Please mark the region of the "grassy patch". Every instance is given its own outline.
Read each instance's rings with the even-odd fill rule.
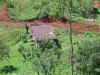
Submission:
[[[0,25],[0,38],[1,36],[0,40],[5,40],[3,41],[8,42],[6,43],[10,46],[16,44],[20,39],[20,34],[23,33],[24,33],[24,29],[13,27],[9,27],[5,25]]]

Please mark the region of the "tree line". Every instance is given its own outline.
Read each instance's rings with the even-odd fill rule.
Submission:
[[[68,12],[68,8],[67,7],[69,4],[69,0],[7,0],[7,3],[11,11],[10,15],[11,14],[12,16],[16,15],[14,16],[19,16],[22,14],[20,13],[24,11],[24,9],[32,8],[31,7],[34,9],[30,10],[28,11],[34,11],[34,13],[33,13],[36,19],[37,18],[41,18],[45,16],[49,15],[57,17],[66,18],[66,15],[68,19],[68,16],[64,13],[67,12]],[[86,18],[86,17],[93,16],[97,13],[95,12],[96,8],[94,8],[94,4],[96,0],[72,0],[73,10],[72,8],[72,12],[73,14],[71,15],[78,14]],[[25,8],[24,8],[26,4],[28,4],[29,2],[29,7]],[[66,10],[66,11],[63,10],[67,9]],[[61,7],[63,6],[64,8]]]

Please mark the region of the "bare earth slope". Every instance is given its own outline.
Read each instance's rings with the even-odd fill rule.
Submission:
[[[100,8],[100,0],[97,0],[99,1],[95,3],[94,7],[96,7]]]
[[[10,19],[8,13],[8,12],[6,7],[5,7],[1,9],[0,14],[0,24],[12,25],[17,26],[23,25],[23,22],[16,22]]]
[[[65,28],[65,26],[68,30],[68,22],[66,20],[59,18],[55,18],[50,16],[46,16],[48,17],[45,17],[42,19],[41,20],[39,19],[28,20],[26,21],[30,24],[34,23],[38,23],[43,24],[52,25],[56,27]],[[85,23],[76,22],[72,22],[72,26],[73,30],[74,31],[78,33],[80,33],[84,31],[96,32],[100,32],[100,30],[99,26],[95,25],[93,25]],[[0,24],[12,25],[13,26],[24,27],[24,21],[16,22],[10,19],[8,15],[8,12],[6,8],[3,8],[0,12]]]

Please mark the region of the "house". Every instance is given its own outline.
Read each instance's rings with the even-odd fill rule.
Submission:
[[[52,40],[57,43],[55,44],[60,48],[61,48],[60,43],[59,45],[58,39],[57,39],[55,34],[54,33],[53,27],[50,25],[45,25],[35,24],[31,24],[30,29],[31,27],[31,32],[33,33],[30,34],[32,42],[33,41],[35,41],[36,45],[37,48],[37,39],[44,38],[51,40]]]
[[[32,33],[30,35],[32,39],[32,40],[36,40],[40,38],[54,39],[56,39],[56,35],[54,33],[53,27],[50,25],[43,25],[35,24],[31,24],[30,29],[31,27],[31,31]]]

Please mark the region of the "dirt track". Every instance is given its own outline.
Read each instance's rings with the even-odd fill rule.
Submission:
[[[40,19],[36,19],[28,21],[29,24],[36,23],[45,24],[43,23],[48,24],[61,28],[65,28],[65,26],[68,30],[68,22],[66,20],[58,18],[50,17],[52,16],[46,16],[48,17],[44,17],[41,21]],[[95,25],[91,25],[86,23],[74,22],[72,22],[72,26],[73,30],[74,31],[78,33],[80,33],[84,31],[98,32],[100,32],[100,30],[99,26]],[[8,17],[8,12],[6,8],[3,8],[0,12],[0,24],[12,25],[13,26],[23,27],[24,25],[24,21],[18,22],[16,22],[12,20]]]

